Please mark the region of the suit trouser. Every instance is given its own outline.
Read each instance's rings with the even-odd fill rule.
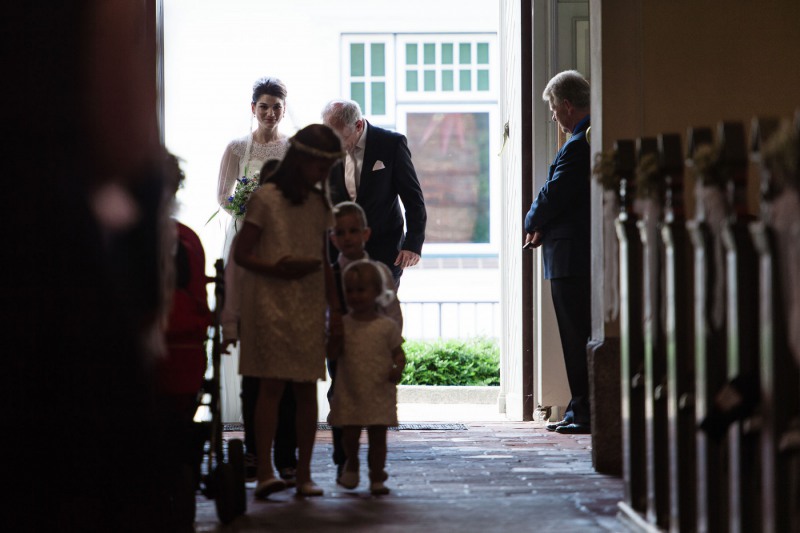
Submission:
[[[551,290],[562,346],[567,376],[570,388],[571,399],[564,418],[572,418],[575,423],[589,425],[591,420],[587,355],[587,345],[591,332],[591,285],[589,276],[570,277],[551,279]]]

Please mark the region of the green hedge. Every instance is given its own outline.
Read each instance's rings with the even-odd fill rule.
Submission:
[[[406,341],[403,346],[406,354],[407,362],[401,384],[406,385],[494,386],[500,384],[499,359],[499,348],[495,339],[475,338],[466,340]]]

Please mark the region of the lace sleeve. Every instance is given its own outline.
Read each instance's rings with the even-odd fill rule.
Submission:
[[[234,143],[232,142],[226,148],[223,154],[220,166],[217,198],[220,206],[224,206],[229,196],[233,193],[235,183],[239,175],[240,157],[233,151]]]

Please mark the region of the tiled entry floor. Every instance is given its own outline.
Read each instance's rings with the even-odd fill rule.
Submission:
[[[213,501],[197,496],[197,532],[313,531],[318,532],[360,531],[371,532],[484,532],[488,531],[577,533],[597,531],[622,531],[622,525],[615,518],[623,488],[621,479],[595,473],[591,466],[590,436],[568,436],[547,432],[540,422],[465,422],[466,430],[405,430],[389,432],[388,481],[392,494],[381,498],[369,495],[365,469],[366,437],[362,437],[362,484],[357,491],[346,491],[334,483],[335,469],[330,458],[331,433],[325,430],[318,431],[312,468],[314,480],[327,492],[321,498],[297,499],[292,489],[272,495],[268,501],[254,501],[252,495],[254,484],[248,484],[248,513],[225,527],[219,525]],[[241,433],[230,432],[225,437],[241,437]]]

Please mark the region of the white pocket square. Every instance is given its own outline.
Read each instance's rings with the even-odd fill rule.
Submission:
[[[374,165],[372,169],[372,171],[375,171],[380,170],[385,168],[385,166],[382,161],[378,160],[377,160]]]

